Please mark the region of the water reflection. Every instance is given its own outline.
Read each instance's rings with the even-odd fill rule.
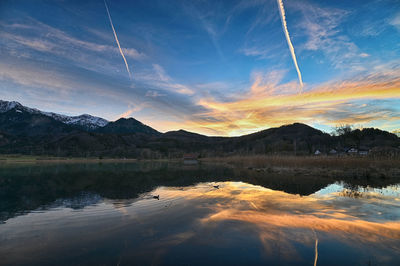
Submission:
[[[115,199],[132,199],[137,198],[139,194],[150,191],[159,186],[189,186],[200,182],[219,181],[243,181],[253,184],[302,195],[308,195],[328,185],[332,180],[320,180],[315,177],[305,177],[301,179],[291,176],[284,176],[269,174],[266,179],[265,174],[218,165],[183,166],[180,164],[153,162],[147,163],[117,163],[95,164],[70,164],[48,165],[0,166],[0,222],[17,215],[23,214],[39,208],[46,208],[65,205],[62,201],[80,201],[75,207],[80,208],[93,203],[97,199],[91,199],[82,195],[97,195],[102,198]]]
[[[317,178],[305,180],[309,187],[304,189],[305,193],[289,193],[283,189],[277,190],[277,186],[293,189],[292,177],[262,176],[246,175],[244,171],[217,166],[186,168],[169,165],[145,166],[119,165],[117,172],[113,166],[101,166],[101,172],[95,166],[84,166],[72,173],[60,168],[56,174],[53,168],[45,170],[39,175],[35,169],[28,176],[9,170],[7,177],[2,176],[1,204],[4,224],[0,224],[0,256],[5,264],[73,265],[79,264],[88,265],[182,265],[313,265],[400,265],[400,219],[399,184],[378,188],[366,187],[340,182],[325,184]],[[363,195],[359,197],[348,196],[344,191],[356,191]],[[12,192],[16,193],[15,198],[7,198]],[[309,186],[317,189],[310,192]],[[4,187],[10,189],[6,193]]]
[[[336,182],[316,192],[316,195],[322,195],[336,193],[334,192],[341,194],[342,196],[359,197],[380,197],[385,196],[397,198],[400,198],[400,187],[397,185],[392,185],[376,188],[378,187],[364,186],[354,185],[346,183],[342,181],[343,182]]]

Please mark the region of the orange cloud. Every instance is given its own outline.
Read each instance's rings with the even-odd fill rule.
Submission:
[[[212,189],[212,185],[202,184],[182,190],[171,188],[158,189],[155,193],[163,196],[188,201],[195,201],[196,205],[206,206],[211,212],[205,216],[200,218],[199,223],[202,227],[212,230],[229,221],[235,221],[241,224],[252,225],[260,240],[267,254],[271,254],[277,244],[282,247],[281,254],[288,259],[296,259],[297,255],[295,243],[301,243],[312,247],[318,241],[318,237],[325,237],[329,233],[329,237],[350,246],[356,243],[368,245],[376,245],[399,252],[399,247],[391,245],[400,238],[400,221],[392,221],[380,220],[376,214],[367,214],[361,209],[361,213],[357,214],[359,210],[356,205],[349,209],[345,201],[337,200],[341,193],[335,193],[325,196],[309,196],[303,197],[248,184],[239,182],[225,182],[220,184],[220,189]],[[387,200],[392,201],[393,197],[383,195],[373,192],[365,192],[366,197],[362,199],[372,204]],[[373,215],[376,219],[370,220],[367,215]]]
[[[362,80],[341,82],[341,83],[323,85],[307,91],[302,94],[296,94],[296,83],[288,83],[281,85],[266,82],[259,74],[249,89],[243,96],[228,102],[219,101],[211,97],[198,99],[197,104],[204,107],[207,111],[197,115],[191,124],[195,122],[197,131],[210,129],[225,135],[237,135],[253,132],[273,126],[296,122],[318,122],[322,124],[335,125],[342,123],[352,123],[368,122],[376,120],[400,120],[400,117],[383,111],[369,112],[365,113],[361,107],[355,107],[349,112],[344,113],[342,106],[351,102],[362,100],[400,99],[400,77],[393,76],[382,79],[372,76]],[[207,118],[213,118],[210,122]]]

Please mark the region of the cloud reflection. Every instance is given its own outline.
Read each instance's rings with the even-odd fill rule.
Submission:
[[[376,202],[376,193],[372,199],[363,199],[363,202],[353,202],[354,199],[342,200],[338,192],[322,197],[313,195],[304,197],[285,193],[243,183],[226,182],[220,185],[220,189],[214,190],[203,186],[184,191],[178,190],[168,190],[169,196],[183,197],[187,200],[191,200],[195,204],[205,205],[210,210],[209,214],[199,220],[201,225],[211,231],[228,221],[233,221],[253,226],[267,254],[273,255],[274,247],[279,241],[285,256],[294,257],[298,256],[294,243],[299,243],[315,248],[315,262],[317,258],[318,234],[324,240],[332,238],[351,246],[355,243],[382,245],[397,252],[400,252],[400,246],[389,244],[400,239],[400,222],[396,220],[392,221],[384,219],[374,212],[374,205],[397,204],[392,202],[388,203]],[[363,209],[364,204],[371,204],[371,211],[369,212]],[[388,200],[387,196],[380,199]]]

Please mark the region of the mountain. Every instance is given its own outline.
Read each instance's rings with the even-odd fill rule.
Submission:
[[[319,130],[302,123],[292,123],[294,124],[284,125],[276,128],[272,128],[264,130],[248,135],[242,136],[242,138],[265,138],[274,139],[281,138],[294,140],[297,139],[306,139],[312,137],[318,136],[323,137],[329,137],[330,135]]]
[[[161,133],[154,129],[148,126],[133,118],[121,118],[114,122],[110,122],[106,125],[103,127],[95,131],[97,132],[111,134],[125,134],[140,133],[153,136],[161,135]]]
[[[399,142],[400,138],[395,134],[385,131],[373,128],[365,128],[361,130],[359,129],[352,130],[340,136],[334,137],[336,141],[343,147],[354,147],[358,149],[367,149],[373,147],[391,147],[400,148],[400,144]]]
[[[162,137],[165,139],[176,139],[193,141],[197,140],[198,141],[202,141],[207,140],[212,138],[210,137],[196,133],[194,133],[187,131],[180,129],[182,130],[174,131],[169,131],[165,133],[164,133]]]
[[[330,135],[307,125],[300,123],[296,123],[288,125],[284,125],[280,127],[267,129],[259,132],[239,137],[237,141],[239,143],[255,143],[255,145],[251,145],[246,148],[258,152],[293,152],[295,148],[297,153],[302,154],[300,153],[311,154],[315,149],[326,150],[330,147],[334,146]]]
[[[0,101],[0,153],[42,154],[59,156],[120,157],[143,158],[181,158],[184,153],[196,153],[202,156],[214,156],[264,154],[288,154],[307,155],[312,154],[317,150],[326,153],[333,149],[343,151],[350,147],[367,150],[375,148],[384,149],[389,147],[398,151],[400,146],[400,139],[394,134],[377,129],[370,128],[352,130],[340,136],[332,136],[319,130],[304,124],[297,123],[264,130],[251,134],[235,137],[211,137],[182,130],[161,133],[133,118],[122,118],[110,123],[104,119],[88,115],[75,116],[71,117],[42,111],[24,106],[17,102]]]
[[[76,129],[69,125],[65,124],[39,112],[30,112],[23,108],[16,107],[9,110],[5,112],[0,112],[0,131],[10,135],[21,137],[49,136],[58,136],[63,134],[67,134],[72,132]]]
[[[81,115],[77,116],[69,116],[58,114],[51,112],[45,112],[37,109],[31,108],[24,106],[18,102],[14,101],[4,101],[0,100],[0,113],[4,113],[14,109],[20,111],[24,111],[28,113],[35,114],[41,114],[46,116],[51,117],[56,120],[65,124],[72,125],[80,128],[84,130],[95,130],[101,127],[103,127],[109,123],[108,121],[102,118],[93,116],[86,114]]]
[[[51,113],[43,112],[43,114],[50,116],[57,120],[66,124],[73,125],[84,129],[90,131],[96,130],[97,129],[103,127],[109,123],[108,121],[102,118],[89,115],[90,114],[84,114],[77,116],[67,116],[54,113]]]

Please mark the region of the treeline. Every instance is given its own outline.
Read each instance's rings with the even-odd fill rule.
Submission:
[[[209,137],[184,131],[170,132],[156,136],[142,133],[121,134],[112,133],[77,132],[59,136],[43,135],[31,137],[10,137],[2,134],[3,143],[9,142],[0,146],[1,153],[15,153],[35,155],[60,156],[66,157],[129,158],[157,159],[164,158],[180,158],[187,153],[194,153],[200,157],[208,157],[242,155],[274,154],[287,155],[313,155],[317,149],[324,154],[328,154],[330,150],[335,149],[339,153],[353,147],[358,149],[379,150],[381,156],[385,156],[385,151],[389,149],[398,153],[400,144],[399,138],[395,135],[385,131],[370,128],[362,129],[340,128],[333,136],[303,124],[296,124],[269,129],[252,134],[238,137]]]

